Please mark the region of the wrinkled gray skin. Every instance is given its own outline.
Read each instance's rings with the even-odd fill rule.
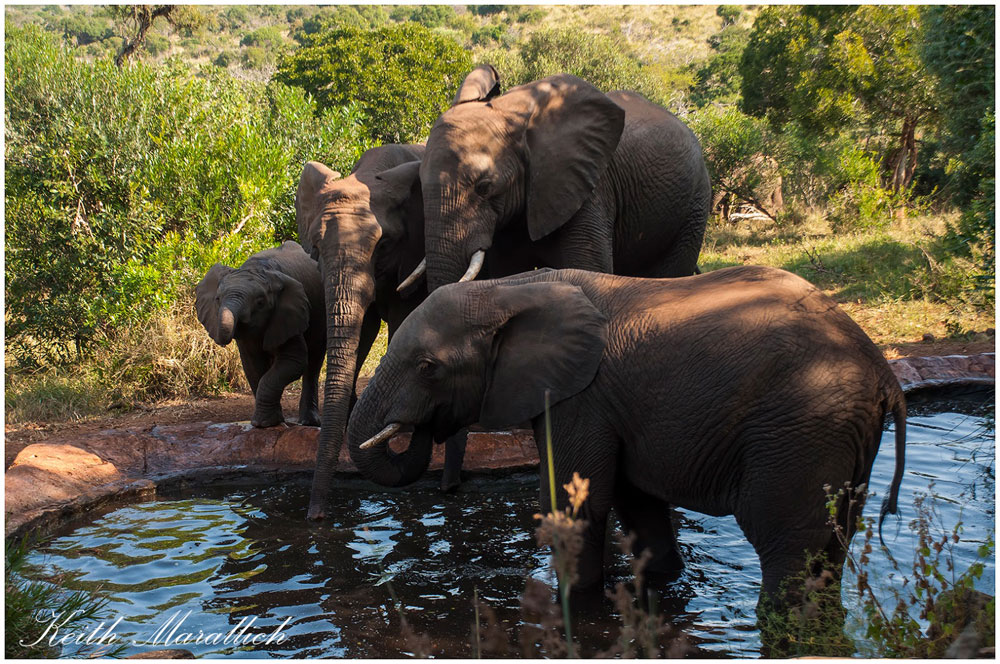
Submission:
[[[544,441],[544,392],[551,390],[551,424],[557,486],[568,483],[575,471],[591,482],[582,517],[589,522],[579,563],[578,591],[603,587],[603,547],[609,510],[614,506],[626,530],[638,536],[634,551],[652,550],[649,572],[670,574],[679,564],[668,504],[712,515],[733,515],[761,559],[763,596],[776,597],[781,580],[804,570],[804,552],[825,552],[838,574],[845,556],[827,524],[824,486],[865,485],[879,446],[884,418],[891,411],[896,423],[896,471],[883,512],[894,512],[901,477],[905,437],[905,401],[897,381],[877,347],[832,300],[800,277],[768,267],[737,267],[679,279],[636,279],[575,270],[541,270],[508,278],[451,285],[435,291],[402,325],[351,417],[347,438],[352,459],[365,476],[377,478],[388,453],[385,441],[365,450],[359,446],[392,422],[415,426],[414,442],[404,453],[426,463],[430,441],[476,421],[487,427],[503,427],[532,417],[536,441]],[[547,472],[540,474],[542,512],[550,510]],[[557,489],[560,510],[566,507],[566,493]],[[845,519],[844,528],[853,535],[854,525]]]
[[[423,257],[423,218],[418,169],[423,150],[422,145],[385,145],[365,151],[347,178],[317,162],[308,162],[303,169],[296,197],[296,213],[300,242],[318,260],[326,302],[327,369],[320,437],[308,515],[309,519],[323,519],[360,368],[378,333],[381,319],[386,321],[390,339],[404,318],[426,297],[426,285],[422,279],[399,294],[396,289]],[[450,488],[457,485],[461,462],[461,446],[457,455],[451,449],[465,444],[462,436],[449,444],[447,458],[450,462],[443,483]],[[398,468],[397,482],[406,477],[406,469]]]
[[[520,86],[499,96],[499,77],[494,68],[485,64],[468,75],[451,106],[433,125],[420,169],[424,206],[428,289],[460,280],[477,250],[491,250],[483,275],[504,276],[539,267],[574,268],[634,276],[667,277],[694,275],[711,202],[711,184],[698,140],[673,114],[632,92],[603,93],[582,79],[564,73]]]
[[[253,254],[238,270],[216,263],[196,287],[196,309],[199,320],[214,341],[223,346],[235,339],[245,374],[255,397],[255,409],[250,422],[257,427],[270,427],[284,421],[280,400],[284,388],[299,377],[303,378],[298,418],[300,424],[318,426],[320,422],[317,406],[318,377],[322,364],[325,345],[324,302],[317,265],[295,241],[287,241],[279,247]]]

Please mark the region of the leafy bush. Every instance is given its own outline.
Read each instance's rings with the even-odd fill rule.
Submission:
[[[352,28],[334,29],[311,36],[309,43],[283,59],[274,78],[282,83],[303,88],[314,96],[320,110],[357,101],[373,139],[382,142],[412,142],[426,135],[435,119],[447,108],[460,82],[471,68],[471,57],[456,42],[442,37],[417,24],[406,23],[367,30]]]
[[[524,68],[515,79],[498,67],[501,74],[510,85],[517,85],[560,73],[570,73],[586,80],[605,92],[620,89],[633,90],[658,103],[665,103],[663,92],[644,71],[638,58],[621,38],[598,34],[581,35],[578,29],[544,29],[533,32],[521,47],[520,56],[524,63]]]
[[[72,13],[60,19],[57,24],[67,38],[72,38],[77,44],[81,46],[111,38],[114,34],[109,19],[77,13]]]
[[[147,37],[144,43],[145,50],[151,55],[155,57],[167,52],[170,46],[170,42],[168,38],[162,35],[150,33]]]
[[[314,158],[346,171],[366,147],[356,110],[333,109],[320,115],[302,91],[275,83],[266,85],[235,80],[223,71],[211,68],[199,75],[175,61],[154,69],[140,63],[119,71],[108,61],[89,63],[76,61],[68,50],[33,26],[8,31],[5,47],[6,144],[5,148],[6,254],[6,335],[8,349],[23,367],[70,357],[101,339],[110,339],[121,326],[140,324],[156,312],[163,312],[218,259],[234,265],[261,248],[294,236],[294,191],[303,161]]]
[[[884,229],[888,227],[895,211],[904,207],[909,199],[909,191],[895,192],[883,187],[878,162],[874,156],[859,148],[851,147],[842,151],[840,155],[838,175],[843,184],[840,189],[830,199],[828,212],[833,229],[838,232],[865,229]]]
[[[324,8],[315,14],[303,20],[302,26],[291,34],[292,38],[304,45],[312,45],[316,37],[331,30],[351,27],[361,29],[370,29],[381,26],[389,20],[389,16],[381,6],[373,5],[340,5],[330,8]]]
[[[484,26],[474,31],[471,36],[471,43],[478,45],[485,45],[503,41],[506,34],[506,26],[502,24]]]
[[[725,192],[742,201],[751,203],[772,217],[776,211],[768,209],[763,192],[774,185],[771,181],[779,175],[778,169],[783,160],[782,144],[764,120],[749,116],[732,107],[723,109],[710,105],[690,117],[689,124],[700,140],[714,188],[717,194]]]
[[[512,10],[516,8],[516,5],[469,5],[468,8],[471,13],[481,16],[489,16]]]
[[[266,26],[253,31],[243,36],[240,42],[240,46],[249,46],[278,51],[283,50],[286,45],[286,41],[280,29],[276,26]]]
[[[264,48],[255,46],[250,46],[243,49],[241,53],[240,60],[243,66],[248,69],[262,70],[275,63],[275,56],[274,52]]]
[[[450,24],[456,13],[453,7],[448,5],[419,5],[414,7],[410,6],[397,6],[390,15],[391,19],[399,22],[410,21],[415,22],[430,28],[436,28]]]

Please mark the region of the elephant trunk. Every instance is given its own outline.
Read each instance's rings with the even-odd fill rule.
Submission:
[[[234,300],[227,300],[222,303],[219,313],[219,321],[217,343],[223,346],[228,345],[232,340],[234,336],[237,316],[240,310],[240,304]]]
[[[425,473],[430,463],[433,445],[431,426],[417,426],[411,436],[409,447],[404,452],[396,453],[389,448],[389,438],[399,425],[383,427],[377,410],[381,410],[390,402],[379,388],[377,375],[369,384],[362,398],[357,405],[348,428],[348,446],[352,461],[366,478],[382,486],[399,487],[413,483]]]
[[[432,291],[444,285],[457,282],[469,273],[471,259],[477,250],[488,248],[492,240],[491,234],[476,233],[474,221],[470,224],[471,217],[462,213],[467,209],[466,196],[458,192],[443,191],[438,186],[426,187],[424,194],[426,271],[428,291]]]
[[[374,281],[366,270],[339,270],[330,275],[324,274],[327,321],[327,365],[316,466],[313,479],[307,518],[311,520],[323,519],[342,445],[355,382],[358,344],[365,311],[374,298]]]

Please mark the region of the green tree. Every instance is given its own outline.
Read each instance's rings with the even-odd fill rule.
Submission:
[[[391,19],[399,22],[412,21],[430,28],[437,28],[448,24],[455,17],[455,11],[453,7],[448,5],[418,5],[414,6],[398,6],[390,14]]]
[[[523,65],[516,80],[510,74],[498,68],[505,85],[517,85],[559,73],[569,73],[584,79],[603,91],[607,92],[618,89],[633,90],[656,102],[664,103],[663,92],[643,68],[638,58],[623,39],[600,34],[581,35],[578,29],[544,29],[533,32],[521,47],[520,55]]]
[[[414,23],[405,23],[366,30],[355,28],[334,29],[312,36],[310,42],[282,60],[274,80],[305,89],[315,98],[320,109],[341,106],[357,101],[373,139],[383,142],[412,142],[426,135],[435,119],[447,108],[459,84],[471,68],[471,56],[456,43]]]
[[[205,20],[204,16],[197,7],[176,5],[133,5],[129,6],[116,6],[111,9],[118,25],[123,42],[114,63],[120,68],[134,55],[143,48],[147,34],[151,27],[161,19],[178,29],[193,29],[203,24]]]
[[[948,171],[951,178],[950,190],[956,203],[965,207],[959,223],[950,233],[956,247],[964,254],[976,253],[980,260],[979,280],[985,289],[992,290],[995,272],[995,8],[991,6],[930,6],[921,8],[924,37],[921,50],[923,62],[936,79],[935,94],[942,109],[942,148],[949,158]]]
[[[932,83],[919,57],[920,32],[919,9],[911,6],[787,6],[766,8],[758,14],[740,63],[744,112],[759,116],[766,115],[776,127],[794,119],[816,134],[833,135],[848,128],[868,137],[891,135],[896,139],[885,151],[884,166],[894,192],[909,188],[917,162],[916,131],[934,112]]]
[[[292,33],[292,38],[304,45],[313,45],[316,39],[321,39],[323,34],[335,29],[352,27],[362,29],[372,29],[383,25],[389,20],[389,16],[381,6],[373,5],[341,5],[330,8],[325,8],[319,12],[303,20],[302,26]]]
[[[695,73],[695,82],[692,88],[692,100],[696,106],[703,106],[709,103],[734,104],[739,101],[742,82],[739,69],[740,59],[749,39],[749,30],[732,24],[727,24],[720,32],[713,34],[708,41],[714,53]]]

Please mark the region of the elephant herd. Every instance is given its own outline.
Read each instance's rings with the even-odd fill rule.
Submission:
[[[807,556],[824,552],[838,574],[845,557],[829,525],[824,486],[866,485],[888,414],[895,419],[896,470],[882,513],[895,512],[905,445],[905,401],[897,381],[877,347],[835,302],[801,278],[777,269],[747,266],[700,273],[696,265],[713,196],[699,141],[677,117],[633,92],[604,93],[580,78],[563,73],[501,92],[498,72],[486,64],[470,73],[423,145],[386,145],[366,151],[346,178],[315,161],[304,166],[295,201],[299,240],[254,255],[237,269],[216,264],[196,287],[196,314],[214,340],[223,345],[235,338],[256,401],[252,424],[266,428],[282,421],[280,398],[285,385],[303,377],[298,423],[321,426],[308,518],[323,519],[343,440],[360,472],[378,484],[400,486],[416,481],[428,468],[433,444],[446,441],[446,468],[459,468],[468,426],[509,427],[531,420],[543,459],[545,402],[550,403],[555,482],[566,484],[575,472],[591,480],[576,592],[604,588],[603,550],[610,511],[635,538],[635,552],[651,551],[650,574],[675,575],[682,564],[670,518],[671,505],[714,515],[733,514],[762,561],[762,597],[780,598],[782,581],[804,569]],[[383,321],[388,325],[389,348],[360,399],[354,395],[357,376]],[[399,430],[413,431],[407,451],[392,453],[387,442]],[[550,504],[548,472],[540,475],[542,511],[565,508]],[[327,368],[322,409],[318,408],[318,378],[325,348]],[[842,520],[849,535],[856,524]]]

